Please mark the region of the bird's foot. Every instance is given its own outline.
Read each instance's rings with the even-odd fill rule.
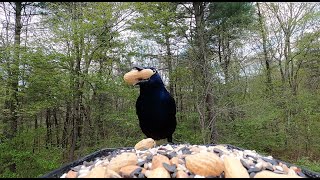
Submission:
[[[168,137],[167,140],[168,144],[171,145],[176,144],[172,141],[172,137]]]
[[[172,145],[176,144],[173,142],[168,142],[167,144]]]

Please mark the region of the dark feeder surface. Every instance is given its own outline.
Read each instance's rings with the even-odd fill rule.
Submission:
[[[130,150],[134,148],[132,147],[124,147],[120,148],[107,148],[99,150],[84,157],[67,164],[64,165],[58,169],[52,171],[38,178],[60,178],[63,174],[68,172],[71,168],[80,165],[82,165],[84,161],[88,162],[93,161],[97,158],[107,156],[111,154],[119,153],[121,149],[122,150]],[[273,158],[273,160],[277,162],[278,163],[280,162],[287,165],[288,167],[295,166],[301,169],[302,173],[308,178],[320,178],[320,173],[314,172],[295,165],[279,160]],[[232,145],[227,144],[223,144],[223,145],[227,146],[228,149],[235,149],[243,151],[246,150]],[[210,145],[205,145],[208,146],[213,146],[216,144],[208,144]],[[180,144],[175,144],[178,145]]]

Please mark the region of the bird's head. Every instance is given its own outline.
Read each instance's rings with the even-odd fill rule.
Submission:
[[[128,72],[124,75],[124,79],[128,84],[135,85],[146,86],[150,86],[163,85],[163,83],[160,76],[155,68],[151,67],[143,67],[135,66]]]

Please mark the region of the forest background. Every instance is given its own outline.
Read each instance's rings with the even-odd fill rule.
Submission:
[[[306,168],[313,171],[320,172],[320,17],[320,4],[315,2],[150,2],[1,2],[0,7],[0,160],[0,177],[38,177],[58,168],[67,163],[103,148],[131,147],[145,137],[139,127],[135,109],[135,102],[139,94],[139,88],[128,85],[123,80],[123,76],[134,65],[156,67],[177,104],[177,117],[178,125],[173,137],[175,142],[197,144],[230,144],[274,157]]]

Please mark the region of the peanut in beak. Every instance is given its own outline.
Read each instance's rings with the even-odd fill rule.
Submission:
[[[149,79],[155,72],[154,72],[150,69],[144,69],[140,71],[139,71],[135,69],[132,70],[124,75],[124,81],[131,85],[134,85],[140,81],[143,80]]]

